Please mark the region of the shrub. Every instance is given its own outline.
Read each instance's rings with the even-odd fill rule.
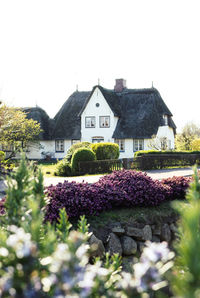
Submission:
[[[47,195],[50,199],[46,209],[46,220],[53,222],[57,220],[59,215],[59,209],[65,208],[69,217],[78,217],[83,214],[88,215],[96,215],[103,211],[121,207],[148,206],[156,206],[166,200],[171,200],[179,198],[183,199],[190,179],[182,177],[177,179],[172,179],[173,183],[168,183],[164,181],[153,180],[152,178],[141,172],[126,170],[122,170],[120,171],[115,171],[111,174],[103,177],[97,182],[93,184],[70,182],[66,181],[62,184],[61,182],[55,186],[49,186],[46,191]]]
[[[87,148],[79,148],[78,150],[77,148],[72,157],[71,167],[72,165],[72,171],[74,174],[79,173],[79,162],[82,161],[94,161],[96,159],[95,154],[91,149]]]
[[[191,151],[177,151],[173,150],[167,151],[149,150],[143,150],[135,152],[134,157],[136,157],[144,155],[148,155],[150,154],[150,155],[154,154],[159,155],[163,155],[167,154],[174,155],[184,154],[188,155],[193,154],[200,154],[200,151],[195,150]]]
[[[71,146],[67,152],[67,156],[66,154],[65,159],[69,162],[71,162],[72,157],[75,151],[80,148],[87,148],[91,149],[91,143],[89,142],[79,142]]]
[[[97,160],[117,159],[118,159],[119,155],[119,146],[117,144],[113,143],[96,143],[91,145],[92,150],[95,152]]]
[[[185,177],[179,176],[181,177],[175,177],[175,176],[171,178],[162,179],[161,183],[162,182],[165,185],[169,186],[171,188],[170,197],[167,199],[174,200],[184,199],[186,195],[186,193],[189,187],[189,185],[192,180],[192,178],[190,177]]]
[[[55,171],[55,176],[68,176],[72,175],[72,172],[70,163],[65,159],[61,160],[57,163]]]

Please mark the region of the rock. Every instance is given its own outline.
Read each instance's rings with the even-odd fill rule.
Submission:
[[[124,229],[120,227],[114,227],[113,229],[112,227],[112,232],[119,236],[123,235],[125,233],[125,229]]]
[[[160,242],[160,238],[158,236],[154,235],[152,237],[152,242],[156,242],[159,243]]]
[[[160,236],[161,234],[161,225],[157,225],[159,224],[155,225],[154,226],[152,230],[153,234],[154,235]]]
[[[134,239],[142,240],[143,238],[143,230],[129,226],[126,228],[126,235],[129,236],[136,238]]]
[[[143,240],[147,241],[147,240],[151,241],[152,239],[152,230],[150,226],[148,225],[146,225],[143,229]]]
[[[133,256],[124,256],[122,259],[122,270],[126,272],[132,273],[133,275],[133,266],[135,262],[134,263],[134,259]]]
[[[89,244],[91,248],[91,257],[103,257],[103,256],[105,252],[105,248],[102,241],[99,239],[93,234],[92,235],[89,240]]]
[[[161,240],[163,240],[169,242],[171,241],[171,232],[168,224],[164,224],[162,227],[161,232],[161,237],[160,235]]]
[[[108,251],[109,251],[111,255],[117,253],[120,255],[122,255],[122,247],[119,239],[118,236],[113,233],[110,233],[108,241],[108,247],[107,245]]]
[[[145,243],[143,242],[138,242],[138,248],[140,253],[142,253],[145,246]]]
[[[122,250],[123,254],[129,256],[127,255],[132,255],[136,253],[137,251],[137,244],[132,238],[127,236],[123,236],[121,239]]]

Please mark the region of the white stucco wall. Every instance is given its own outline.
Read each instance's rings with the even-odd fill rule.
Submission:
[[[112,137],[114,131],[116,126],[117,120],[118,118],[114,116],[114,115],[108,104],[99,88],[97,86],[93,94],[83,112],[81,116],[81,141],[85,141],[92,142],[92,138],[95,137],[103,137],[105,142],[114,142],[114,140]],[[96,124],[94,128],[86,128],[85,125],[85,117],[95,116]],[[100,127],[99,118],[101,116],[110,116],[110,127],[106,127],[102,128]],[[99,107],[96,106],[97,103],[99,103]]]

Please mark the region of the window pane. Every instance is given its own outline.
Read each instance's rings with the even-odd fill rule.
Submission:
[[[110,127],[110,116],[100,116],[100,127]]]
[[[86,117],[85,120],[85,126],[88,127],[95,127],[95,117]]]

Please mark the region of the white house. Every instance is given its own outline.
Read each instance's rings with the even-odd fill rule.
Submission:
[[[157,89],[153,88],[145,89],[128,89],[126,86],[126,81],[122,79],[117,79],[113,90],[109,90],[99,85],[93,87],[92,91],[86,92],[82,92],[76,91],[69,97],[53,119],[50,119],[46,113],[38,107],[26,109],[28,117],[40,122],[43,130],[40,140],[41,147],[36,148],[30,148],[27,158],[38,159],[44,158],[46,154],[50,154],[54,158],[63,158],[66,154],[71,145],[79,141],[100,142],[115,142],[119,144],[120,150],[120,158],[127,157],[133,157],[134,153],[139,150],[146,150],[151,149],[150,144],[150,140],[154,134],[158,140],[166,139],[167,143],[168,149],[174,149],[174,139],[176,127],[172,119],[172,114],[161,97]]]

